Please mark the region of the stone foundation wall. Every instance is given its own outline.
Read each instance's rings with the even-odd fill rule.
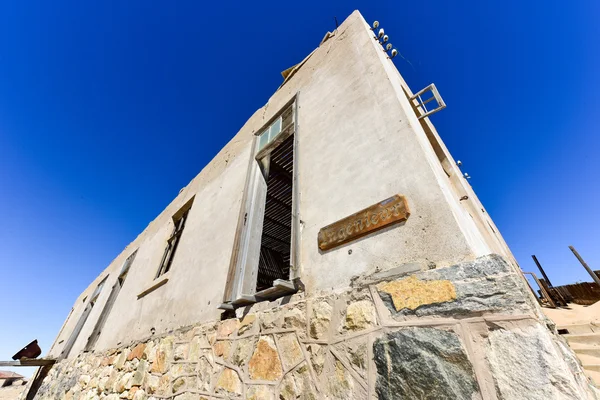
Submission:
[[[222,399],[417,399],[595,399],[593,392],[573,354],[544,324],[522,281],[499,256],[490,255],[471,262],[440,269],[423,269],[414,264],[356,279],[345,293],[307,299],[301,294],[239,310],[240,318],[199,325],[102,353],[85,353],[55,365],[37,394],[36,399],[173,399],[177,400]]]

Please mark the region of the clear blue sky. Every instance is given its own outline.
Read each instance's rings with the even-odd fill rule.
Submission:
[[[45,353],[49,348],[77,296],[204,166],[281,83],[280,72],[299,61],[317,46],[324,34],[358,7],[369,22],[378,18],[394,44],[413,66],[396,57],[396,65],[415,91],[435,81],[449,107],[432,118],[454,157],[463,161],[463,170],[473,176],[471,183],[525,270],[535,270],[529,255],[537,254],[556,285],[589,278],[566,247],[573,243],[591,266],[600,269],[600,214],[598,210],[600,163],[598,118],[600,107],[600,3],[596,1],[447,1],[363,1],[246,2],[58,1],[47,2],[7,1],[0,3],[0,292],[3,316],[0,320],[0,359],[7,359],[31,339],[38,338]]]

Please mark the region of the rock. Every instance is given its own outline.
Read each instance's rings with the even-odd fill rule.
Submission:
[[[128,349],[124,349],[115,357],[113,366],[118,369],[122,369],[123,368],[129,354],[130,350]]]
[[[146,360],[142,360],[139,364],[131,379],[127,382],[126,388],[129,389],[136,386],[142,386],[145,381],[148,368],[148,364]]]
[[[139,389],[138,387],[134,387],[129,390],[127,397],[130,400],[132,400],[135,395],[135,394]]]
[[[297,307],[291,308],[284,313],[283,318],[284,323],[283,326],[286,329],[298,329],[299,333],[303,333],[306,329],[306,320],[305,311],[303,306],[295,306]]]
[[[370,300],[362,300],[350,304],[347,308],[344,329],[351,331],[359,331],[373,327],[376,323],[376,312],[374,306]]]
[[[245,339],[241,339],[237,341],[235,350],[234,350],[232,355],[231,360],[235,365],[241,366],[245,365],[251,355],[254,348],[254,338],[247,338]]]
[[[160,378],[159,376],[151,374],[147,376],[146,384],[145,388],[149,394],[155,394],[159,386]]]
[[[77,387],[73,387],[67,392],[64,398],[64,400],[79,400],[80,398],[80,389]]]
[[[106,390],[112,390],[116,382],[120,379],[120,375],[118,371],[114,368],[113,370],[108,378],[104,383],[104,387],[103,391]]]
[[[149,361],[151,363],[155,360],[156,352],[156,346],[154,342],[150,341],[145,344],[145,348],[142,357]]]
[[[262,313],[259,317],[260,323],[260,327],[262,331],[266,331],[276,329],[281,327],[282,323],[282,316],[280,311],[276,310],[275,311],[267,312]]]
[[[281,357],[283,364],[286,369],[290,369],[296,365],[305,358],[304,357],[298,341],[295,334],[291,333],[287,333],[289,334],[277,335],[278,346],[281,353]]]
[[[154,394],[158,396],[171,396],[171,376],[168,374],[166,374],[158,378],[158,382],[152,379],[152,386],[148,385],[148,393]]]
[[[215,343],[217,335],[217,333],[216,332],[212,332],[207,334],[207,339],[209,343],[211,346]]]
[[[263,385],[257,385],[255,386],[249,386],[246,393],[246,400],[273,400],[274,396],[267,386]]]
[[[208,400],[207,398],[201,395],[187,392],[176,396],[175,395],[174,400]]]
[[[500,311],[511,314],[532,312],[533,305],[528,297],[528,289],[521,280],[501,257],[497,255],[489,255],[477,259],[473,261],[461,263],[454,266],[424,271],[402,280],[383,283],[378,285],[380,297],[390,310],[393,316],[415,315],[420,317],[425,316],[461,316],[480,315],[485,312]],[[450,286],[454,286],[454,296]]]
[[[288,373],[284,378],[281,384],[279,398],[281,400],[295,400],[298,395],[299,397],[299,390],[296,386],[295,380],[292,374]]]
[[[175,363],[171,365],[170,371],[170,375],[175,378],[180,376],[183,375],[189,375],[194,373],[195,365],[191,363]]]
[[[197,369],[198,373],[199,383],[199,390],[205,391],[209,391],[211,385],[211,381],[213,373],[213,368],[211,364],[206,357],[201,357],[198,363]]]
[[[311,336],[315,339],[320,339],[328,335],[329,327],[332,315],[333,308],[329,302],[325,301],[320,301],[312,304],[310,325],[310,332]]]
[[[87,388],[91,389],[95,389],[98,387],[99,377],[92,377],[87,386]]]
[[[581,399],[586,398],[585,393],[580,393],[577,385],[567,365],[557,352],[551,341],[549,334],[542,326],[537,324],[517,331],[511,331],[503,329],[490,330],[486,345],[486,355],[493,374],[497,389],[502,399],[521,399],[536,400],[559,399]]]
[[[173,354],[173,347],[174,339],[171,335],[170,337],[163,338],[157,346],[155,354],[155,358],[151,368],[151,372],[160,373],[164,373],[168,370],[169,362],[171,361]]]
[[[310,354],[311,363],[314,370],[317,375],[320,375],[323,370],[325,359],[326,350],[324,345],[311,344],[306,348]]]
[[[357,338],[358,339],[344,341],[334,346],[334,347],[338,354],[342,355],[346,355],[351,367],[365,379],[367,375],[368,359],[368,353],[367,349],[368,345],[365,337]]]
[[[268,336],[264,336],[259,339],[257,346],[249,363],[249,375],[252,380],[262,380],[273,381],[279,379],[283,374],[281,362],[272,339]]]
[[[236,371],[225,367],[218,380],[216,388],[218,389],[222,389],[230,393],[241,394],[242,390],[242,383]]]
[[[238,331],[238,335],[241,335],[252,328],[256,319],[256,315],[254,314],[248,314],[241,320]]]
[[[334,365],[335,369],[334,375],[328,380],[328,389],[329,393],[333,399],[345,400],[350,399],[359,398],[354,395],[354,388],[355,384],[352,377],[339,360],[336,360]]]
[[[84,393],[83,397],[82,397],[78,400],[99,400],[99,397],[96,392],[92,390],[88,390],[88,391]]]
[[[140,361],[143,357],[146,346],[146,344],[144,343],[140,343],[134,347],[127,357],[127,360],[132,361],[130,360],[136,359],[140,359]]]
[[[224,359],[228,359],[231,348],[231,342],[227,340],[224,341],[218,341],[214,344],[213,348],[215,356],[220,357]]]
[[[105,356],[107,357],[103,357],[101,362],[101,366],[108,366],[113,364],[114,362],[115,357],[113,356]]]
[[[186,360],[191,361],[197,361],[200,355],[201,347],[200,337],[196,336],[194,337],[193,337],[189,344]]]
[[[86,388],[91,379],[92,378],[88,375],[81,375],[79,378],[78,382],[81,388],[84,389]]]
[[[294,387],[296,391],[296,398],[303,400],[317,400],[315,389],[311,381],[310,374],[307,365],[303,364],[286,376],[292,376],[294,381]]]
[[[121,376],[121,378],[114,384],[113,389],[113,391],[117,393],[122,393],[126,390],[127,386],[127,384],[131,378],[132,378],[133,374],[132,372],[128,372]]]
[[[188,342],[194,337],[195,333],[193,329],[194,328],[189,328],[184,332],[180,332],[179,335],[179,340],[182,342]]]
[[[186,382],[185,377],[179,377],[173,381],[172,387],[172,391],[173,393],[177,393],[181,389],[185,387]]]
[[[175,361],[178,361],[183,360],[187,358],[187,354],[189,349],[189,345],[187,343],[183,344],[179,344],[175,347],[174,354],[173,356]]]
[[[220,337],[228,337],[238,329],[240,323],[239,320],[235,319],[227,319],[229,320],[222,321],[218,328],[217,332],[217,336]]]
[[[395,310],[400,311],[404,309],[414,310],[423,305],[447,302],[452,301],[456,299],[456,293],[454,285],[448,280],[441,280],[425,281],[419,280],[415,275],[410,277],[396,281],[388,282],[377,285],[377,289],[382,292],[389,294],[391,296]]]
[[[350,360],[353,366],[355,366],[359,370],[364,372],[366,368],[367,363],[366,362],[366,358],[367,352],[366,345],[359,346],[354,352],[351,348],[349,351]]]
[[[395,332],[391,332],[376,340],[373,346],[374,354],[374,359],[378,374],[376,384],[376,389],[379,399],[421,398],[445,400],[464,399],[471,399],[478,389],[472,366],[456,334],[445,330],[430,328],[407,328]]]
[[[147,397],[145,391],[142,389],[138,390],[137,390],[134,395],[132,400],[145,400]]]

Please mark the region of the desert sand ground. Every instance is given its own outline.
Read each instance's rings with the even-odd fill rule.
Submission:
[[[1,388],[0,389],[0,400],[14,400],[18,399],[20,395],[26,387],[26,385],[20,385],[16,386],[9,386]]]
[[[545,315],[554,321],[557,326],[592,323],[600,326],[600,301],[590,306],[584,306],[570,303],[568,308],[556,308],[558,309],[542,308]]]

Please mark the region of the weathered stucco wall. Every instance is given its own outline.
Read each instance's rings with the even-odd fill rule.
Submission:
[[[276,92],[265,106],[254,114],[240,131],[215,158],[148,227],[86,290],[75,303],[74,310],[52,349],[51,355],[59,355],[85,306],[83,299],[89,296],[101,279],[109,278],[71,353],[75,356],[82,350],[105,303],[125,259],[137,248],[138,254],[96,346],[99,350],[144,337],[152,331],[159,333],[178,327],[217,319],[231,255],[254,134],[298,92],[298,167],[300,238],[300,276],[305,286],[307,296],[315,296],[332,290],[341,291],[348,286],[353,276],[376,270],[386,270],[408,262],[433,263],[441,267],[489,253],[475,226],[456,217],[456,199],[449,201],[448,183],[440,176],[440,167],[431,168],[438,162],[406,98],[399,94],[392,62],[382,57],[362,17],[357,11],[343,23],[333,36],[321,45],[291,79]],[[333,250],[322,252],[317,248],[317,233],[320,228],[397,193],[407,196],[412,215],[406,223],[379,232]],[[193,195],[195,199],[166,284],[140,299],[137,295],[151,287],[169,234],[173,227],[171,217]]]
[[[344,292],[309,298],[302,294],[245,308],[242,318],[201,324],[147,338],[105,351],[83,354],[56,364],[38,392],[36,399],[173,399],[178,400],[221,399],[404,399],[594,399],[593,390],[582,374],[581,367],[562,341],[535,317],[535,308],[520,278],[501,256],[491,255],[445,268],[421,269],[413,264],[360,277]]]
[[[361,15],[356,11],[323,43],[247,123],[227,145],[149,226],[142,232],[80,296],[49,354],[58,357],[99,281],[109,277],[68,358],[56,363],[37,394],[38,399],[257,399],[392,399],[401,398],[470,399],[594,399],[593,391],[574,355],[544,320],[505,243],[428,120],[419,121],[405,93],[412,93],[390,60],[386,58]],[[224,292],[255,134],[295,96],[297,100],[297,164],[300,276],[304,289],[295,295],[236,309],[236,318],[220,321],[219,305]],[[328,251],[320,251],[316,243],[319,229],[396,194],[405,195],[411,212],[408,220]],[[172,216],[193,197],[194,201],[170,271],[156,281],[155,277],[168,237],[173,228]],[[137,249],[136,257],[93,352],[82,352],[126,259]],[[139,296],[167,277],[166,285]]]

